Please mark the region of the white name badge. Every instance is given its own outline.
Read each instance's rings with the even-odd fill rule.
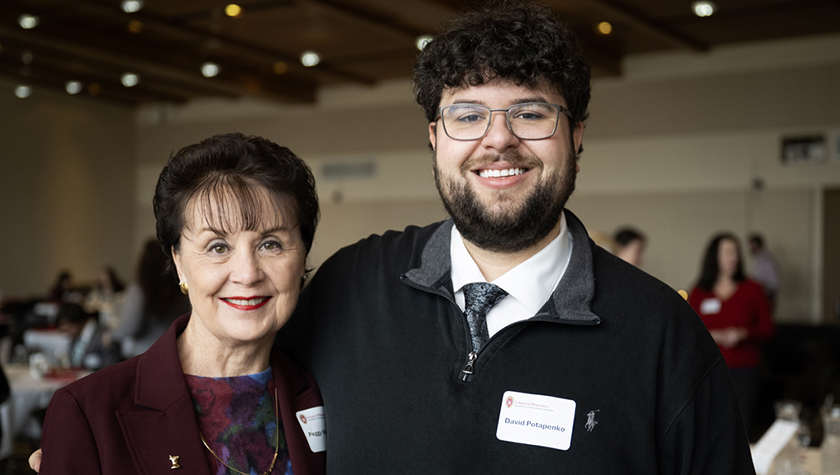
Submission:
[[[707,298],[702,301],[700,307],[700,313],[704,315],[708,315],[715,314],[719,313],[721,309],[721,301],[716,298]]]
[[[503,396],[500,414],[496,434],[498,439],[504,441],[545,447],[562,450],[569,450],[571,442],[576,402],[572,400],[548,396],[507,391]]]
[[[326,451],[326,421],[324,407],[319,406],[297,412],[296,417],[306,437],[311,450],[316,453]]]

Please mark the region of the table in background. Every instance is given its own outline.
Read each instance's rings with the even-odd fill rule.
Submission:
[[[38,379],[32,376],[29,365],[13,364],[3,366],[11,387],[11,395],[9,401],[0,406],[0,421],[3,425],[3,439],[0,443],[0,460],[10,453],[14,437],[25,436],[39,439],[41,430],[40,424],[31,417],[32,412],[47,408],[51,398],[55,391],[76,380],[90,373],[89,371],[66,371],[58,373],[59,377],[45,377]]]
[[[69,335],[59,332],[54,329],[27,329],[23,334],[23,340],[26,347],[29,352],[42,352],[52,364],[56,364],[58,359],[58,355],[68,356],[72,339]]]

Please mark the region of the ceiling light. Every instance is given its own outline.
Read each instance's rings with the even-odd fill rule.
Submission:
[[[40,21],[38,17],[33,15],[27,14],[23,14],[18,18],[18,22],[20,26],[24,29],[31,29],[37,27]]]
[[[206,62],[201,65],[201,71],[203,75],[208,78],[214,77],[218,75],[220,71],[220,69],[218,65],[212,62]]]
[[[717,10],[716,5],[710,1],[697,1],[692,4],[692,9],[697,16],[702,17],[707,17],[712,15]]]
[[[65,89],[68,94],[74,95],[79,93],[82,89],[82,83],[78,81],[71,81],[66,82]]]
[[[417,49],[422,51],[428,42],[432,41],[433,37],[429,35],[422,35],[416,38],[416,45]]]
[[[31,95],[31,89],[29,86],[23,85],[18,85],[15,89],[15,96],[22,99],[27,98]]]
[[[305,51],[301,56],[301,63],[306,67],[312,67],[316,65],[320,62],[320,56],[316,53],[312,51]]]
[[[242,13],[242,9],[239,5],[235,4],[230,4],[225,7],[225,14],[230,17],[237,17],[241,15]]]
[[[596,28],[597,32],[603,35],[610,35],[613,29],[612,25],[608,22],[601,22],[597,24]]]
[[[34,56],[31,51],[27,50],[26,50],[22,52],[21,56],[21,60],[23,64],[28,65],[32,63],[34,59]]]
[[[123,86],[128,87],[132,87],[136,86],[139,82],[139,78],[136,74],[132,73],[126,73],[121,76],[121,82]]]
[[[127,13],[133,13],[137,12],[142,9],[144,4],[142,0],[124,0],[121,4],[122,10]]]
[[[144,26],[142,22],[137,20],[132,20],[128,23],[127,27],[130,33],[139,33],[143,31]]]
[[[278,75],[281,75],[286,73],[288,69],[288,64],[282,61],[278,61],[274,63],[273,68],[274,73]]]

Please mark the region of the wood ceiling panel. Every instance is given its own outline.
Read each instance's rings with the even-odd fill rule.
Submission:
[[[476,0],[238,0],[245,12],[238,19],[225,16],[223,10],[230,0],[145,0],[145,9],[133,14],[122,13],[119,0],[0,0],[0,52],[2,74],[60,87],[72,76],[99,83],[109,99],[133,104],[151,100],[182,101],[195,97],[252,95],[287,102],[312,102],[319,86],[349,82],[369,84],[386,79],[410,77],[417,51],[414,45],[417,35],[434,31],[454,15],[484,2]],[[698,18],[691,13],[691,0],[544,0],[580,36],[585,50],[593,63],[595,75],[620,75],[621,57],[627,54],[674,49],[704,51],[711,45],[840,32],[840,3],[836,0],[717,0],[718,12],[710,18]],[[127,90],[119,85],[119,75],[128,70],[141,74],[141,85]],[[40,25],[31,31],[17,26],[17,17],[23,12],[40,15]],[[316,50],[323,58],[317,67],[304,68],[298,58],[304,50]],[[211,80],[201,76],[198,67],[207,60],[221,65],[221,74]],[[602,21],[611,22],[614,31],[609,36],[596,33],[593,26]],[[20,56],[30,50],[35,60],[25,66]],[[286,65],[279,75],[274,68],[281,63]],[[128,33],[129,22],[134,22],[135,33]]]
[[[263,8],[268,4],[272,7],[292,2],[284,0],[272,1],[268,2],[264,0],[144,0],[144,9],[158,14],[174,18],[183,17],[206,16],[223,14],[224,8],[229,4],[234,3],[242,7],[246,14],[250,11],[258,11]],[[109,3],[119,8],[120,0],[107,0],[102,3]]]
[[[332,57],[379,51],[385,52],[396,47],[412,46],[414,42],[413,36],[395,31],[389,28],[371,25],[364,21],[313,3],[309,3],[297,9],[281,8],[264,11],[260,15],[244,16],[226,24],[225,33],[231,37],[250,42],[264,47],[277,49],[296,57],[304,51],[315,50],[325,59]],[[191,23],[197,28],[210,29],[210,20]]]

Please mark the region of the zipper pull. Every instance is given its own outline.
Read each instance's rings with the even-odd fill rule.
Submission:
[[[473,374],[473,365],[477,357],[476,352],[472,351],[468,355],[467,360],[462,370],[463,375],[462,376],[462,380],[465,381],[468,379],[469,375]]]

